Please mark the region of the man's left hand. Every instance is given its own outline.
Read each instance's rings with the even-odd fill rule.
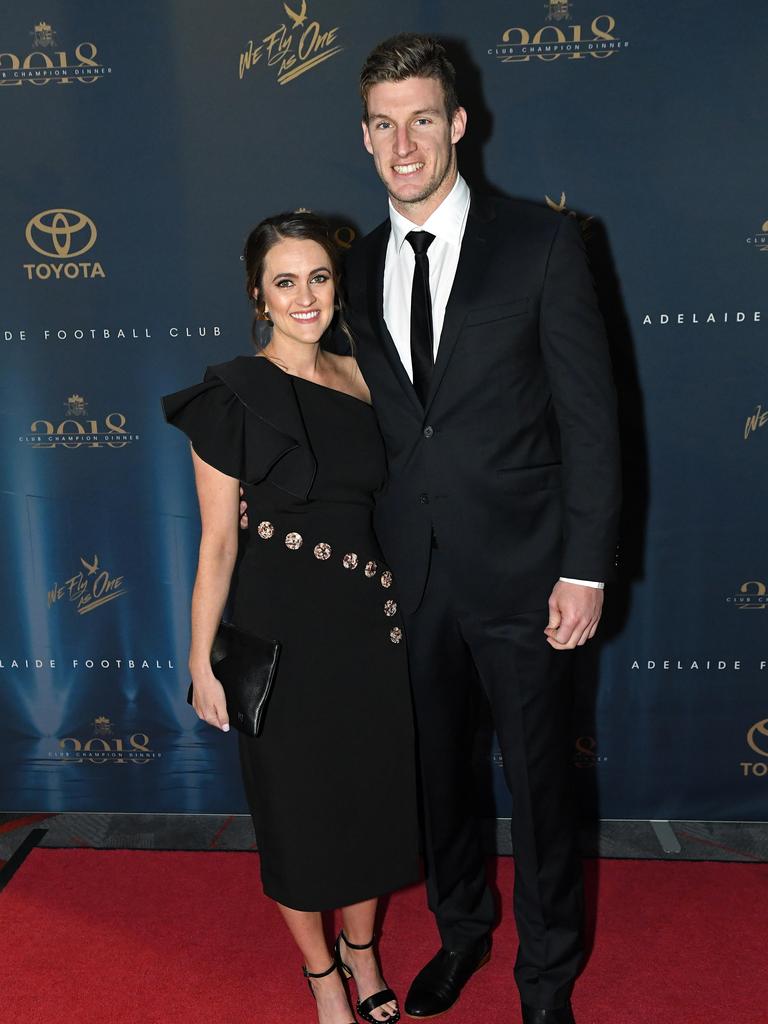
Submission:
[[[545,631],[548,643],[556,650],[569,650],[583,645],[595,635],[603,607],[603,590],[572,583],[558,581],[553,590],[548,603],[549,609],[549,621]]]

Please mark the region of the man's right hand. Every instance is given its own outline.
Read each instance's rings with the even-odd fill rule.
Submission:
[[[242,485],[239,490],[240,495],[239,514],[240,529],[247,529],[249,524],[247,508],[248,509],[247,503],[244,498],[244,494]]]

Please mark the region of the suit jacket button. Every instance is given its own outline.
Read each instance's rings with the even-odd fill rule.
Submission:
[[[431,438],[434,434],[434,429],[429,425],[424,428],[423,432],[423,436],[427,439]]]
[[[428,504],[429,502],[429,498],[428,494],[424,493],[423,493],[419,495],[419,502],[422,504]]]

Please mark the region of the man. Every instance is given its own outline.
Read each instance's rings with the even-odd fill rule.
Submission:
[[[421,765],[429,906],[435,914],[443,946],[414,980],[405,1003],[406,1014],[422,1019],[448,1010],[473,972],[489,959],[494,910],[471,793],[472,706],[478,677],[489,699],[513,802],[512,833],[516,863],[514,905],[520,943],[515,972],[526,1024],[570,1024],[570,994],[583,957],[581,880],[572,801],[568,792],[571,702],[569,652],[595,635],[602,608],[602,586],[613,570],[620,496],[615,399],[605,335],[579,231],[573,219],[527,203],[473,194],[458,173],[456,149],[468,117],[456,98],[454,69],[437,41],[405,33],[376,46],[362,69],[363,140],[389,196],[389,218],[354,248],[347,269],[349,316],[387,449],[390,479],[376,512],[377,533],[391,565],[406,625]]]

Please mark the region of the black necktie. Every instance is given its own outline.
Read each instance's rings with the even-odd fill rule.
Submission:
[[[426,402],[434,361],[434,348],[431,299],[429,281],[429,263],[427,251],[435,236],[427,231],[412,231],[405,235],[415,254],[415,264],[412,287],[411,304],[411,331],[410,342],[412,361],[414,388],[423,406]]]

